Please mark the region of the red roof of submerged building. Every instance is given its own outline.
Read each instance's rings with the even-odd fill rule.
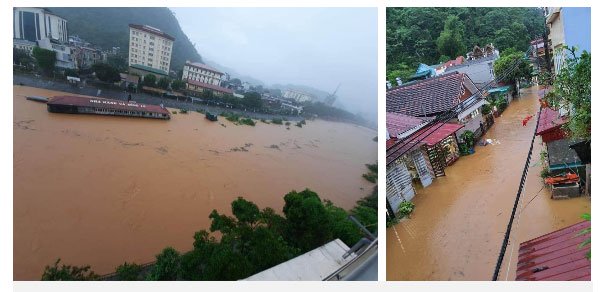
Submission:
[[[536,135],[541,135],[548,131],[558,128],[567,122],[567,120],[565,117],[561,117],[558,111],[556,111],[548,107],[543,107],[541,111],[536,131]]]
[[[407,152],[418,148],[423,145],[433,146],[442,141],[442,140],[460,130],[464,125],[449,123],[441,124],[443,123],[437,123],[427,127],[426,127],[414,133],[410,136],[404,139],[399,140],[395,139],[392,143],[387,142],[387,165]],[[398,141],[402,142],[395,144]],[[388,141],[394,140],[392,138]]]
[[[92,98],[77,96],[55,96],[50,98],[47,104],[52,105],[65,105],[89,107],[102,108],[121,110],[132,110],[144,112],[167,114],[169,115],[169,111],[166,109],[156,105],[151,105],[133,102],[93,97]]]
[[[578,235],[580,231],[591,226],[591,221],[584,221],[522,243],[520,245],[517,267],[516,280],[539,281],[591,281],[591,262],[585,256],[587,249],[578,247],[582,242],[591,236],[590,234]]]

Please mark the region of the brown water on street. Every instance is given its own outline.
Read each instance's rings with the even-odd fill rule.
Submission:
[[[292,190],[312,189],[322,197],[346,209],[352,208],[357,200],[370,193],[374,186],[361,177],[367,171],[364,164],[377,161],[376,131],[349,124],[310,120],[304,128],[270,125],[259,122],[255,127],[235,125],[220,117],[220,122],[212,123],[199,113],[175,114],[170,121],[134,118],[48,113],[45,104],[25,100],[25,95],[55,96],[64,93],[14,85],[13,107],[14,115],[14,280],[39,280],[45,267],[60,257],[64,263],[75,265],[91,265],[94,271],[101,274],[111,272],[124,261],[141,263],[150,262],[163,247],[172,246],[181,251],[191,250],[194,232],[209,227],[209,214],[214,209],[230,215],[230,203],[240,195],[262,207],[271,207],[278,211],[282,209],[284,195]]]
[[[446,169],[446,176],[436,179],[431,186],[420,190],[413,201],[416,207],[409,220],[404,220],[395,226],[387,229],[387,280],[491,280],[515,199],[536,122],[535,117],[523,128],[522,121],[526,116],[536,114],[539,107],[536,87],[524,90],[521,98],[512,101],[501,117],[496,119],[494,126],[487,133],[484,138],[497,139],[501,144],[476,147],[475,154],[463,157]],[[514,280],[519,243],[579,222],[581,213],[590,212],[591,200],[583,197],[566,200],[552,200],[540,177],[541,165],[539,154],[543,148],[540,137],[536,137],[528,176],[514,223],[504,262],[498,280]]]

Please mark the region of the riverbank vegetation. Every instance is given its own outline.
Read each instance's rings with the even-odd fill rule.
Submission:
[[[117,267],[115,273],[106,277],[100,277],[87,266],[82,267],[59,265],[60,259],[52,266],[47,266],[41,280],[96,280],[100,279],[123,280],[236,280],[243,279],[316,248],[338,238],[349,246],[353,245],[363,237],[361,230],[347,218],[353,214],[370,232],[377,232],[377,188],[372,194],[358,201],[352,211],[346,211],[327,200],[323,200],[314,192],[308,189],[300,192],[292,191],[285,195],[282,215],[270,208],[261,209],[256,204],[241,197],[231,203],[231,216],[213,210],[209,216],[211,223],[209,230],[199,230],[193,235],[192,250],[182,253],[171,247],[167,247],[157,254],[155,263],[145,268],[133,263],[125,263]]]

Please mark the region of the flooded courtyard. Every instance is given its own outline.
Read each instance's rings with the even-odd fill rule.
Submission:
[[[417,194],[413,201],[416,207],[410,219],[402,220],[399,224],[387,229],[387,280],[491,280],[514,202],[532,136],[536,127],[536,118],[532,119],[525,127],[521,120],[530,115],[535,115],[539,107],[536,87],[522,90],[522,97],[514,99],[483,138],[495,139],[500,143],[486,146],[476,146],[475,154],[462,157],[446,170],[446,176],[437,178],[430,187],[417,190]],[[590,211],[591,199],[583,197],[566,200],[552,200],[548,189],[544,188],[540,173],[542,167],[539,156],[543,146],[540,138],[536,136],[529,172],[516,215],[509,243],[498,280],[514,280],[519,243],[581,221],[580,215]]]
[[[95,272],[101,274],[113,272],[115,267],[124,262],[146,263],[163,248],[170,245],[181,251],[191,250],[194,232],[209,227],[209,214],[213,209],[229,214],[231,201],[241,196],[256,203],[260,208],[270,207],[280,212],[285,194],[292,190],[312,189],[322,197],[346,209],[352,208],[357,200],[369,194],[373,185],[361,177],[366,171],[365,163],[375,163],[377,155],[376,131],[350,124],[311,120],[303,127],[266,124],[258,121],[255,127],[236,125],[220,117],[219,122],[211,123],[200,113],[174,114],[170,121],[104,116],[56,114],[47,112],[46,105],[26,100],[26,95],[53,96],[65,93],[14,85],[13,107],[14,187],[14,280],[39,280],[45,267],[60,257],[63,263],[74,265],[90,265]]]

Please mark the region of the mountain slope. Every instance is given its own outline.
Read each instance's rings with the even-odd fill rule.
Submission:
[[[176,38],[175,39],[170,69],[176,72],[182,68],[186,60],[202,62],[202,58],[196,50],[191,42],[181,29],[179,24],[176,18],[168,8],[129,8],[125,7],[113,8],[65,8],[53,7],[48,9],[58,15],[65,18],[68,22],[69,35],[77,35],[89,42],[107,49],[116,46],[120,47],[123,54],[127,56],[129,40],[129,24],[145,24],[158,28]]]

